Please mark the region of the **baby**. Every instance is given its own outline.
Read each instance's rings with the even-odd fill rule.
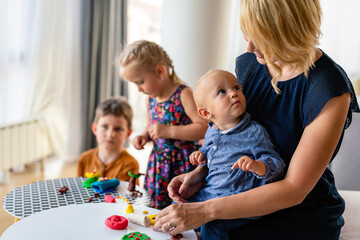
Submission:
[[[207,166],[209,170],[204,187],[194,196],[189,201],[205,201],[214,198],[240,193],[279,179],[283,177],[284,171],[284,163],[280,156],[276,151],[265,128],[256,122],[250,119],[250,114],[246,112],[246,99],[235,76],[229,72],[221,70],[212,70],[204,75],[195,85],[193,93],[199,115],[210,122],[205,137],[205,145],[190,155],[190,163]],[[203,233],[209,234],[210,232],[219,239],[227,239],[228,231],[234,228],[247,223],[252,219],[219,220],[208,223],[201,227],[201,238],[205,237]]]

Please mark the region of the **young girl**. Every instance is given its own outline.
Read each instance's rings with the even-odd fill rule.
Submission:
[[[151,196],[151,207],[161,209],[171,204],[172,200],[168,197],[167,186],[172,178],[180,174],[189,172],[193,170],[193,166],[189,161],[189,155],[200,147],[196,141],[204,137],[207,127],[207,123],[198,115],[191,89],[184,84],[175,73],[172,61],[162,47],[155,43],[144,40],[140,40],[128,45],[123,51],[120,57],[120,73],[121,77],[136,84],[139,91],[149,96],[147,100],[148,116],[148,122],[147,127],[142,135],[137,136],[133,139],[132,143],[136,149],[141,150],[147,142],[153,141],[153,148],[149,160],[146,174],[144,187]]]

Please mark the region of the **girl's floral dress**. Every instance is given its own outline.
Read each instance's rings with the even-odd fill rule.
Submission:
[[[199,149],[198,141],[186,141],[175,139],[157,139],[153,141],[153,148],[149,160],[146,174],[144,187],[151,197],[151,202],[149,206],[160,209],[164,208],[172,203],[172,199],[168,196],[167,187],[172,178],[178,175],[192,171],[194,168],[189,161],[189,155],[194,151]],[[149,98],[149,104],[148,109],[150,121],[150,125],[157,123],[168,125],[186,125],[192,123],[191,119],[186,115],[180,99],[181,92],[187,86],[181,85],[167,101],[158,103],[155,98]]]

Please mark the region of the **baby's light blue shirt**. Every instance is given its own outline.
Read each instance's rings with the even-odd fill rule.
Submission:
[[[251,120],[249,113],[245,112],[242,119],[238,125],[231,129],[225,131],[217,129],[210,123],[205,136],[205,145],[198,149],[207,155],[207,165],[209,169],[205,187],[199,191],[195,197],[196,201],[203,201],[217,197],[227,196],[243,192],[248,190],[282,178],[284,174],[284,163],[271,141],[270,137],[265,128],[256,122]],[[239,168],[232,170],[231,167],[241,156],[249,156],[250,158],[264,162],[267,168],[267,173],[263,176],[259,176],[251,172],[245,172]]]

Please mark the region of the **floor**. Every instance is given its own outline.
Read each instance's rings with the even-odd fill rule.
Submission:
[[[62,178],[68,177],[72,177],[76,176],[76,161],[70,162],[65,163],[57,159],[49,159],[45,161],[44,167],[44,171],[41,170],[41,162],[36,162],[32,164],[27,165],[23,170],[16,172],[9,172],[8,177],[7,184],[0,184],[0,195],[1,205],[3,197],[9,192],[15,189],[20,186],[33,182],[40,181],[47,179]],[[135,150],[131,145],[128,149],[129,153],[133,155],[139,162],[140,168],[140,172],[145,173],[147,161],[149,155],[151,150],[151,144],[147,144],[145,147],[145,150],[139,151]],[[0,237],[6,229],[14,223],[14,217],[7,213],[2,206],[0,208]],[[142,182],[140,178],[140,183],[143,184],[143,180]]]

